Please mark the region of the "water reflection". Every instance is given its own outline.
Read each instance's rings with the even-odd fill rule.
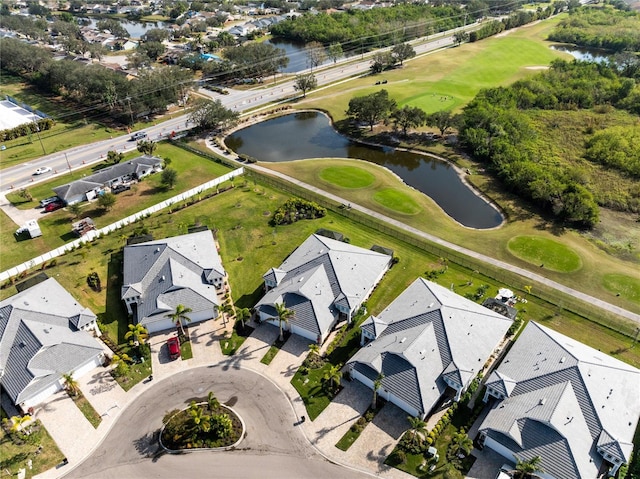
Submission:
[[[611,60],[612,54],[602,50],[579,47],[572,45],[552,45],[551,49],[567,53],[573,56],[576,60],[599,63],[607,63]]]
[[[388,147],[376,147],[353,142],[336,132],[325,115],[314,112],[305,112],[286,115],[253,125],[233,133],[226,140],[226,144],[237,153],[249,155],[261,161],[276,162],[315,158],[352,158],[361,159],[384,166],[399,176],[405,183],[431,197],[446,213],[465,226],[482,229],[491,228],[501,225],[503,219],[499,212],[476,194],[462,181],[453,167],[449,164],[427,156],[398,150]]]

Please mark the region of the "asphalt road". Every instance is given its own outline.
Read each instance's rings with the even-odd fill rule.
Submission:
[[[104,440],[87,459],[63,477],[68,478],[120,479],[125,478],[226,478],[277,478],[282,479],[319,478],[364,479],[372,476],[328,462],[310,444],[296,424],[298,420],[286,396],[269,380],[250,370],[217,365],[187,370],[154,384],[131,403],[123,412]],[[245,422],[246,436],[235,451],[206,451],[177,455],[163,453],[157,439],[164,414],[170,410],[186,408],[192,399],[205,397],[212,390],[219,400],[233,408]]]
[[[127,152],[136,149],[136,142],[130,140],[130,134],[46,155],[13,167],[0,170],[0,192],[4,193],[50,179],[53,176],[62,176],[70,171],[103,161],[109,151]],[[294,88],[294,79],[273,85],[246,90],[228,89],[229,95],[223,95],[201,88],[199,93],[221,101],[225,107],[241,112],[262,107],[271,103],[288,99],[300,94]],[[370,58],[373,53],[369,53],[358,60],[352,57],[314,70],[319,87],[341,81],[369,72]],[[143,129],[151,140],[166,138],[171,132],[181,132],[194,126],[187,123],[188,116],[176,113],[170,118],[154,126]],[[412,42],[415,52],[420,55],[452,45],[453,41],[453,30]],[[52,172],[34,176],[35,169],[46,166],[51,167]],[[1,155],[9,154],[10,150],[5,150]],[[467,27],[474,28],[475,24]]]

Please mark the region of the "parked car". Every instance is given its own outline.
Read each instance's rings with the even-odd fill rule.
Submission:
[[[147,133],[143,132],[137,132],[133,134],[130,139],[132,141],[136,141],[141,140],[148,137]]]
[[[508,479],[512,478],[511,473],[515,468],[511,466],[508,464],[503,464],[497,474],[495,479]]]
[[[115,194],[117,194],[127,190],[129,190],[131,189],[130,185],[126,184],[119,184],[112,187],[111,188],[111,192]]]
[[[45,212],[50,212],[55,211],[62,208],[64,206],[63,203],[59,202],[54,202],[47,204],[44,209]]]
[[[50,167],[44,166],[46,167],[40,167],[36,169],[34,174],[37,175],[39,175],[52,171],[52,168]]]
[[[60,202],[60,198],[57,196],[52,196],[39,201],[41,207],[43,208],[47,206],[48,204],[56,202]]]
[[[181,354],[179,339],[176,337],[171,337],[167,342],[170,358],[173,360],[178,358]]]

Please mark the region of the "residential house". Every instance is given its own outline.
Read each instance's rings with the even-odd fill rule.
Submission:
[[[223,290],[227,274],[222,265],[212,232],[208,230],[199,232],[126,246],[124,250],[124,274],[121,298],[124,302],[135,323],[144,325],[150,333],[176,327],[167,315],[173,313],[179,304],[192,309],[188,316],[193,323],[217,317],[220,304],[217,293]]]
[[[544,478],[569,479],[592,479],[608,473],[614,476],[621,464],[629,462],[633,448],[633,438],[640,416],[640,370],[570,338],[534,322],[530,322],[499,366],[487,379],[484,401],[492,401],[492,407],[479,429],[482,443],[512,461],[540,456],[543,473],[537,473]]]
[[[395,404],[412,416],[424,418],[440,403],[452,397],[457,401],[482,369],[489,358],[497,349],[512,324],[511,320],[432,282],[419,277],[406,289],[380,314],[370,316],[361,326],[361,344],[366,345],[353,356],[348,365],[352,378],[358,380],[372,389],[375,380],[381,377],[380,396]]]
[[[86,176],[73,182],[52,189],[56,194],[66,205],[70,205],[79,202],[93,199],[102,192],[119,184],[126,183],[137,180],[156,172],[161,171],[162,167],[162,161],[160,158],[144,155],[125,162],[119,163],[102,169],[91,175]]]
[[[75,377],[79,377],[104,363],[103,346],[92,336],[100,334],[95,315],[88,309],[79,304],[55,279],[50,278],[0,302],[0,384],[14,404],[24,411],[43,402],[64,386],[63,374],[71,374]]]
[[[303,243],[277,268],[272,268],[263,276],[267,293],[255,306],[261,320],[278,323],[275,304],[280,303],[294,311],[294,316],[289,322],[289,331],[322,344],[338,321],[351,319],[374,289],[390,266],[392,260],[390,256],[313,234]]]

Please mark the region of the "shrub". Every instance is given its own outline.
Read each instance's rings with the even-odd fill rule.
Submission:
[[[274,212],[270,224],[273,226],[285,224],[291,224],[302,219],[312,219],[324,217],[326,214],[326,208],[320,206],[316,203],[300,199],[296,199],[292,198]]]

